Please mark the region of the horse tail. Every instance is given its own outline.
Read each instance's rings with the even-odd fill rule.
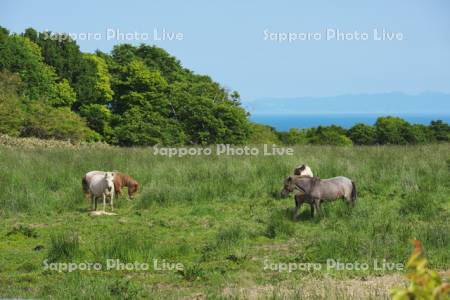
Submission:
[[[352,181],[351,180],[352,186],[351,198],[352,202],[355,202],[357,197],[356,185],[354,185],[356,184]]]
[[[85,175],[82,179],[82,184],[83,192],[86,194],[90,193],[89,192],[89,186]]]

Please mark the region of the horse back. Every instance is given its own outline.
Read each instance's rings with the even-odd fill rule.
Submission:
[[[346,196],[349,191],[351,192],[352,184],[351,180],[343,176],[340,176],[327,179],[322,179],[315,184],[313,188],[313,196],[319,198],[332,200],[337,198]]]

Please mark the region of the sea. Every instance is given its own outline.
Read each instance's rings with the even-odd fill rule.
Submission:
[[[337,125],[347,129],[358,123],[363,123],[369,125],[374,125],[378,117],[382,116],[386,116],[389,114],[357,114],[353,113],[347,114],[343,113],[335,114],[271,114],[266,113],[262,114],[252,114],[249,119],[253,122],[272,126],[279,131],[286,131],[292,128],[308,128],[320,126]],[[450,124],[450,113],[444,114],[391,114],[394,116],[402,118],[413,124],[420,124],[429,125],[432,120],[441,120]]]

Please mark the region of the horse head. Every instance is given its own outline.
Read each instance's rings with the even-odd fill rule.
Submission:
[[[108,192],[109,192],[113,191],[114,187],[114,173],[112,172],[106,172],[104,177],[106,182]]]
[[[128,186],[128,194],[130,199],[133,199],[134,196],[137,192],[139,188],[139,185],[137,181],[133,180],[132,179]]]
[[[289,193],[293,192],[295,185],[293,184],[293,180],[292,176],[290,176],[286,178],[283,183],[283,188],[281,191],[281,195],[282,197],[286,197],[290,194]]]

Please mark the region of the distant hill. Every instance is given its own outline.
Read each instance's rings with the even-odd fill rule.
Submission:
[[[348,113],[395,114],[450,114],[450,94],[431,92],[426,92],[414,95],[407,94],[399,92],[390,92],[392,93],[369,94],[343,95],[331,97],[310,97],[288,98],[263,98],[243,102],[244,107],[252,114],[331,114]]]

